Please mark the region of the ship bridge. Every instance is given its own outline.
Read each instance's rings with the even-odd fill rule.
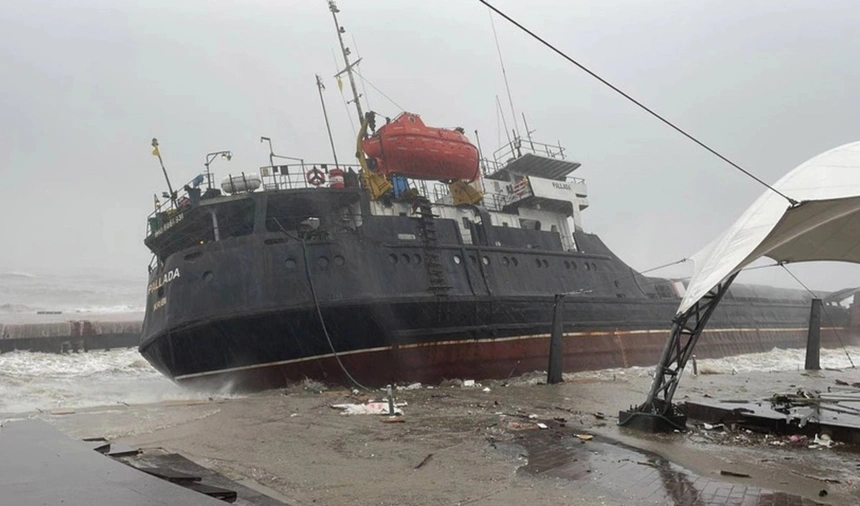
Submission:
[[[494,161],[483,160],[484,182],[486,197],[493,199],[496,205],[490,206],[506,212],[514,212],[523,207],[567,214],[579,224],[578,213],[588,207],[587,188],[584,179],[569,175],[580,167],[580,163],[566,159],[563,148],[530,140],[523,142],[520,138],[498,150],[493,155]]]

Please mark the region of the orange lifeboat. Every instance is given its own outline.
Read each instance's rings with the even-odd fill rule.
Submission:
[[[362,148],[377,173],[388,175],[399,175],[414,179],[450,181],[461,180],[472,181],[478,177],[478,150],[461,131],[448,129],[427,127],[418,115],[404,112],[398,116],[391,122],[379,128],[374,135],[362,141]]]

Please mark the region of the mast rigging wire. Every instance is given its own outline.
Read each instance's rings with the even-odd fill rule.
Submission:
[[[514,123],[514,128],[518,137],[520,136],[515,111],[512,100],[510,89],[502,55],[492,14],[492,12],[488,12],[490,18],[492,30],[502,72],[509,103]]]
[[[568,55],[527,28],[494,6],[488,0],[478,0],[478,1],[539,42],[569,62],[648,113],[687,138],[733,167],[788,201],[792,207],[798,205],[799,202],[787,196],[739,165],[732,161],[709,146],[640,102]]]
[[[381,95],[390,102],[402,112],[405,112],[405,109],[402,107],[378,88],[360,74],[356,68],[353,68],[353,72],[358,75],[362,82],[367,84]]]

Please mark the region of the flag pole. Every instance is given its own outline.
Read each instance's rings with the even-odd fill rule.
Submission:
[[[158,158],[161,167],[168,186],[170,200],[175,206],[176,202],[176,196],[173,190],[165,167],[160,153],[159,146],[157,138],[153,138],[151,144],[153,147],[152,154]]]
[[[337,154],[334,143],[329,121],[322,92],[325,88],[323,84],[319,75],[316,75],[316,82],[318,89],[325,121],[326,126],[331,146],[332,152],[334,159],[335,165],[338,166]]]

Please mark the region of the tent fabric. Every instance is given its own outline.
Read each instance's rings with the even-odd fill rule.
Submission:
[[[736,222],[708,245],[693,256],[694,271],[677,314],[685,312],[712,289],[730,276],[761,257],[768,257],[780,262],[825,261],[840,261],[860,263],[860,142],[854,142],[833,149],[812,158],[785,175],[773,187],[800,204],[793,206],[784,198],[769,189],[755,201]]]

